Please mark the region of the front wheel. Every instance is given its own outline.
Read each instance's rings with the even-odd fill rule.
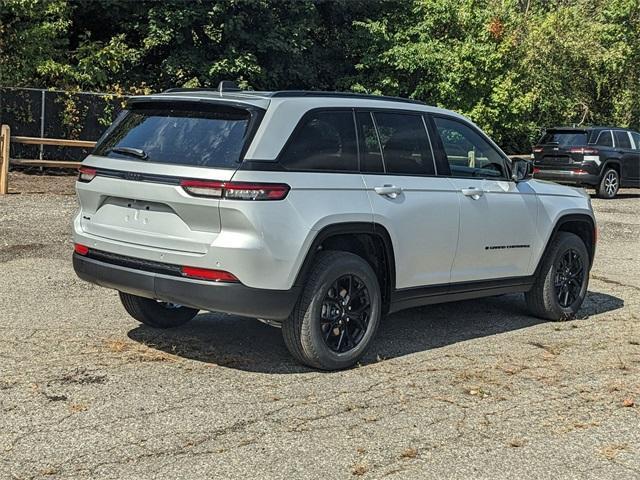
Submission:
[[[181,326],[195,317],[199,310],[175,304],[142,297],[122,292],[119,292],[120,299],[127,313],[135,319],[144,324],[156,328],[169,328]]]
[[[549,246],[531,290],[525,294],[526,303],[531,313],[541,318],[557,321],[571,319],[576,315],[586,296],[589,276],[590,259],[585,245],[581,238],[570,232],[559,232],[554,238]]]
[[[620,184],[618,172],[613,169],[607,169],[602,177],[601,181],[597,188],[597,193],[598,197],[606,199],[610,199],[614,198],[617,194],[619,189],[619,184]]]
[[[301,296],[291,315],[282,325],[282,332],[285,343],[291,353],[298,361],[312,367],[327,370],[337,370],[352,366],[362,357],[373,339],[381,318],[381,296],[379,284],[375,273],[371,267],[363,258],[348,252],[329,251],[320,253],[314,263]]]

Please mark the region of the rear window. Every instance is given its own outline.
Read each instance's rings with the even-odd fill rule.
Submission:
[[[134,107],[123,112],[99,141],[94,154],[121,159],[142,160],[157,163],[164,163],[208,167],[236,167],[246,141],[251,115],[249,111],[238,108],[211,106],[201,106],[193,107],[183,106],[161,107],[157,105],[147,104]]]
[[[557,144],[560,146],[583,146],[588,144],[588,139],[587,132],[583,131],[548,130],[543,136],[539,142],[539,144]]]

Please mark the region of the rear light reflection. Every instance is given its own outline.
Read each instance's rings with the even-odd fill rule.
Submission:
[[[85,167],[81,167],[80,166],[79,171],[78,181],[83,182],[89,182],[94,179],[97,173],[97,170],[92,168]]]
[[[571,153],[587,155],[596,155],[599,153],[598,149],[593,148],[579,147],[573,147],[568,151]]]
[[[534,174],[540,173],[541,169],[537,167],[534,167],[533,171],[533,175]]]
[[[192,180],[182,180],[179,185],[189,194],[195,196],[214,198],[236,200],[262,201],[263,200],[281,200],[286,197],[290,189],[289,185],[283,184],[257,183],[229,182]]]
[[[194,267],[183,266],[181,268],[181,272],[184,277],[220,282],[239,282],[239,280],[232,274],[228,272],[220,270],[207,269]]]
[[[541,147],[534,147],[533,150],[534,153],[542,153],[544,149]]]
[[[85,246],[86,245],[79,244],[75,243],[77,244],[74,244],[74,249],[75,253],[76,253],[83,256],[87,255],[89,251],[89,247]]]

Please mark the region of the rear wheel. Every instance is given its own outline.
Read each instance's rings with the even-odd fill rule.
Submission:
[[[195,317],[199,310],[167,302],[160,301],[142,297],[122,292],[119,292],[121,302],[128,314],[140,322],[146,325],[157,328],[169,328],[181,326]]]
[[[590,260],[585,244],[577,235],[567,232],[559,232],[552,241],[544,258],[532,289],[525,294],[527,305],[532,313],[538,317],[556,321],[565,320],[573,318],[581,306],[587,293]]]
[[[283,338],[288,349],[297,360],[311,367],[327,370],[337,370],[352,366],[362,357],[373,339],[380,321],[381,313],[381,294],[377,278],[371,266],[361,257],[347,252],[329,251],[320,253],[315,261],[300,298],[292,314],[282,325]]]
[[[615,197],[619,189],[620,182],[619,179],[619,175],[617,171],[613,169],[607,169],[603,175],[600,183],[597,188],[597,193],[598,197],[607,199],[611,199]]]

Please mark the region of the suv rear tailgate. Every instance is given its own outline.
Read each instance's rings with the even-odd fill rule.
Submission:
[[[220,229],[219,199],[189,196],[180,185],[180,179],[229,181],[239,166],[239,159],[250,138],[250,128],[257,109],[250,105],[245,109],[235,106],[205,105],[199,102],[148,102],[124,113],[105,134],[98,144],[94,153],[85,159],[83,166],[96,170],[96,176],[88,182],[77,181],[77,191],[81,206],[80,227],[84,233],[110,240],[154,248],[199,254],[206,254]]]
[[[158,248],[196,253],[206,253],[220,227],[219,200],[189,196],[179,185],[178,177],[166,177],[167,167],[148,164],[139,165],[133,162],[104,158],[88,157],[83,164],[97,169],[98,175],[89,183],[77,182],[77,191],[82,211],[80,226],[84,232],[104,238]],[[229,169],[205,169],[193,167],[180,167],[180,177],[228,181],[236,170]],[[121,172],[136,179],[131,173],[147,176],[154,170],[162,170],[166,183],[151,181],[122,179],[114,175]]]

